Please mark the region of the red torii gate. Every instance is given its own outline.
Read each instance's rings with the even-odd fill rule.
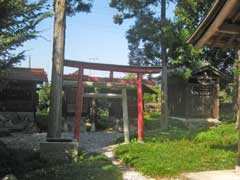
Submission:
[[[142,85],[143,81],[142,76],[145,74],[155,74],[160,73],[160,67],[147,67],[131,66],[119,65],[107,64],[93,63],[78,61],[69,60],[65,60],[64,62],[64,66],[77,68],[79,69],[78,73],[77,84],[76,107],[75,117],[76,117],[74,136],[78,141],[79,143],[80,137],[80,125],[82,109],[83,86],[83,81],[104,82],[116,82],[122,84],[131,84],[134,82],[133,80],[119,79],[114,79],[113,76],[113,72],[136,73],[137,75],[137,80],[136,78],[135,83],[137,86],[138,110],[138,141],[143,141],[143,100]],[[108,71],[110,72],[110,77],[108,78],[98,78],[94,77],[84,76],[84,69],[86,69]]]

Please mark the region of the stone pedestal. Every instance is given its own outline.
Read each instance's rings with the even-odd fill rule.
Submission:
[[[77,160],[78,152],[78,143],[75,141],[68,139],[49,139],[45,142],[40,144],[40,155],[41,159],[46,160],[51,162],[60,161],[75,161]]]

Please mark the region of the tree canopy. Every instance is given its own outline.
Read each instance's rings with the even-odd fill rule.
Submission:
[[[0,18],[1,16],[0,25],[0,67],[1,69],[9,67],[18,62],[24,59],[24,51],[17,53],[16,50],[18,47],[22,46],[24,42],[37,37],[38,32],[35,27],[44,19],[50,15],[47,9],[47,0],[39,0],[36,2],[25,0],[0,0]]]
[[[181,67],[184,69],[184,75],[188,78],[192,69],[200,66],[203,62],[207,62],[220,70],[229,69],[229,71],[232,67],[234,56],[234,50],[230,49],[223,50],[218,48],[213,48],[195,49],[190,45],[186,43],[187,40],[194,31],[203,18],[205,16],[214,0],[168,0],[167,3],[173,3],[175,6],[174,15],[176,16],[172,19],[167,19],[167,22],[163,25],[161,21],[160,14],[161,9],[160,6],[161,0],[138,0],[134,1],[128,0],[111,0],[110,6],[118,10],[118,12],[114,17],[114,23],[121,24],[127,19],[134,19],[134,24],[129,29],[126,35],[129,45],[129,63],[132,65],[143,65],[147,66],[156,65],[161,65],[161,43],[163,40],[166,45],[168,54],[168,65],[170,68]]]

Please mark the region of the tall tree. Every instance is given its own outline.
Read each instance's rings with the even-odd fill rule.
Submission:
[[[162,64],[162,71],[161,90],[161,128],[163,129],[167,129],[168,127],[168,94],[167,77],[168,72],[167,71],[167,61],[168,61],[166,49],[166,41],[164,36],[163,35],[161,42],[161,46]],[[164,28],[166,20],[166,0],[161,0],[161,21],[163,28]]]
[[[145,66],[158,65],[162,64],[162,79],[161,84],[162,94],[161,99],[162,103],[161,122],[162,129],[166,129],[168,126],[168,107],[167,100],[168,102],[167,91],[167,72],[168,60],[167,47],[169,47],[171,41],[174,41],[173,35],[175,30],[170,20],[166,19],[166,0],[136,0],[138,1],[123,0],[119,1],[115,0],[111,0],[110,6],[115,8],[122,14],[118,14],[114,17],[115,23],[121,24],[124,19],[135,18],[135,24],[128,30],[127,34],[127,38],[129,42],[129,51],[130,49],[129,60],[130,64],[145,65]],[[159,5],[161,8],[161,16],[158,15],[159,9],[158,10]]]
[[[89,12],[91,7],[90,0],[82,1],[84,0],[54,0],[54,36],[53,45],[52,68],[52,82],[51,87],[50,108],[50,112],[48,128],[48,138],[58,138],[61,136],[62,102],[62,86],[63,70],[63,66],[65,46],[65,40],[66,18],[66,14],[70,16],[74,15],[78,12]]]
[[[4,69],[10,67],[16,63],[24,59],[24,51],[20,52],[21,53],[16,53],[17,48],[24,45],[22,44],[29,40],[37,37],[38,32],[35,27],[44,19],[50,15],[47,9],[47,0],[40,0],[36,2],[31,1],[27,0],[0,0],[0,18],[1,16],[0,23],[0,69]]]

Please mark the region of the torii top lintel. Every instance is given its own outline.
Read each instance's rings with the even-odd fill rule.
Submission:
[[[110,64],[92,63],[80,61],[69,60],[65,60],[64,62],[64,66],[80,68],[87,69],[95,70],[110,71],[117,72],[132,73],[149,74],[155,74],[160,73],[161,68],[160,66],[148,67],[133,66],[119,65]]]

